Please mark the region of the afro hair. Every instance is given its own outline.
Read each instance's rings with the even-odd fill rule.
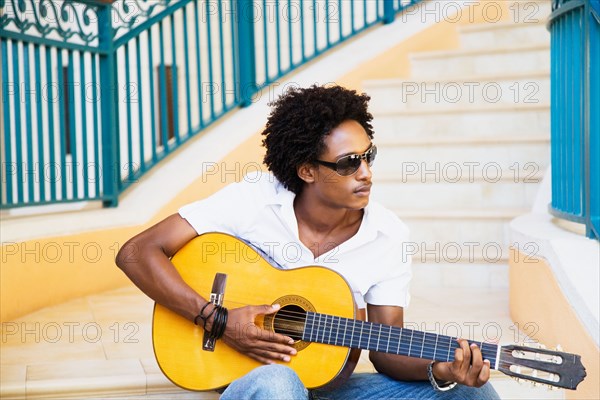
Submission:
[[[269,104],[273,107],[263,132],[264,137],[263,144],[266,148],[264,163],[279,181],[289,190],[297,194],[301,193],[304,183],[297,174],[297,168],[306,163],[314,163],[325,150],[325,138],[335,128],[346,120],[353,120],[359,123],[365,130],[369,137],[373,139],[372,116],[367,109],[370,96],[338,86],[320,86],[314,85],[307,88],[290,88],[275,101]]]

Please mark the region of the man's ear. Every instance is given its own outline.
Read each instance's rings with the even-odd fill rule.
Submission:
[[[317,166],[315,165],[310,163],[306,163],[301,165],[297,168],[297,175],[298,175],[300,179],[307,183],[312,183],[316,180]]]

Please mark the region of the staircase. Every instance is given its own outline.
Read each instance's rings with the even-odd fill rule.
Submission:
[[[412,75],[409,79],[370,80],[364,83],[364,90],[372,96],[371,107],[374,118],[375,140],[379,149],[378,159],[374,167],[373,199],[396,211],[411,229],[411,243],[404,245],[413,256],[415,285],[446,286],[508,287],[508,222],[531,209],[540,182],[549,163],[550,104],[550,38],[542,17],[550,14],[550,2],[530,3],[538,6],[537,21],[526,20],[457,26],[461,47],[455,50],[415,53],[410,56]]]

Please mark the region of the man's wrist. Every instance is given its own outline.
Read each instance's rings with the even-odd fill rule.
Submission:
[[[430,362],[431,367],[431,371],[433,376],[437,381],[441,382],[450,381],[450,380],[446,373],[447,372],[442,363],[434,361]]]
[[[434,374],[434,369],[437,363],[433,361],[427,365],[427,372],[428,378],[434,390],[439,391],[446,391],[450,390],[456,386],[456,382],[450,380],[444,379],[439,379],[439,375]]]

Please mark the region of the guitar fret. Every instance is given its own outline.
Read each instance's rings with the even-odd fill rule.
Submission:
[[[446,362],[450,361],[450,351],[452,347],[451,344],[453,340],[452,341],[453,337],[451,335],[450,337],[450,341],[448,345],[448,349],[446,361],[448,361]]]
[[[352,331],[350,339],[350,346],[353,347],[354,347],[353,342],[354,335],[355,331],[355,325],[354,320],[351,325],[352,327]]]
[[[387,354],[389,351],[389,347],[392,335],[391,336],[392,328],[393,327],[389,326],[388,338],[387,342],[386,351]]]
[[[398,344],[396,352],[397,355],[401,354],[400,351],[400,347],[402,340],[402,336],[403,330],[401,327],[399,330],[399,335]]]
[[[412,346],[412,341],[414,332],[415,331],[411,330],[411,335],[409,344],[408,353],[407,355],[410,357],[410,354]]]
[[[343,338],[343,343],[345,343],[346,335],[348,320],[349,319],[345,319],[345,324]],[[347,346],[346,344],[343,345]]]
[[[358,325],[360,330],[358,333],[358,345],[360,348],[364,348],[362,343],[363,337],[363,327],[364,325],[362,321],[361,321],[357,323],[357,327]]]
[[[338,344],[339,344],[339,324],[340,319],[339,317],[335,317],[334,322],[335,320],[334,328],[335,326],[335,343]]]
[[[437,347],[439,338],[439,335],[434,335],[436,336],[434,348],[433,355],[433,360],[437,360],[437,356],[436,355],[437,351]]]
[[[419,358],[422,358],[423,357],[423,353],[425,346],[425,332],[423,335],[421,346],[421,350]]]
[[[310,342],[310,336],[307,336],[307,331],[309,327],[309,324],[311,324],[310,319],[310,313],[307,313],[303,330],[302,337],[303,340],[309,340]]]
[[[326,320],[326,317],[324,315],[320,315],[318,323],[318,328],[316,336],[317,340],[319,340],[319,334],[320,332],[322,337],[321,342],[324,337],[325,331],[324,326],[324,322],[322,321]]]

